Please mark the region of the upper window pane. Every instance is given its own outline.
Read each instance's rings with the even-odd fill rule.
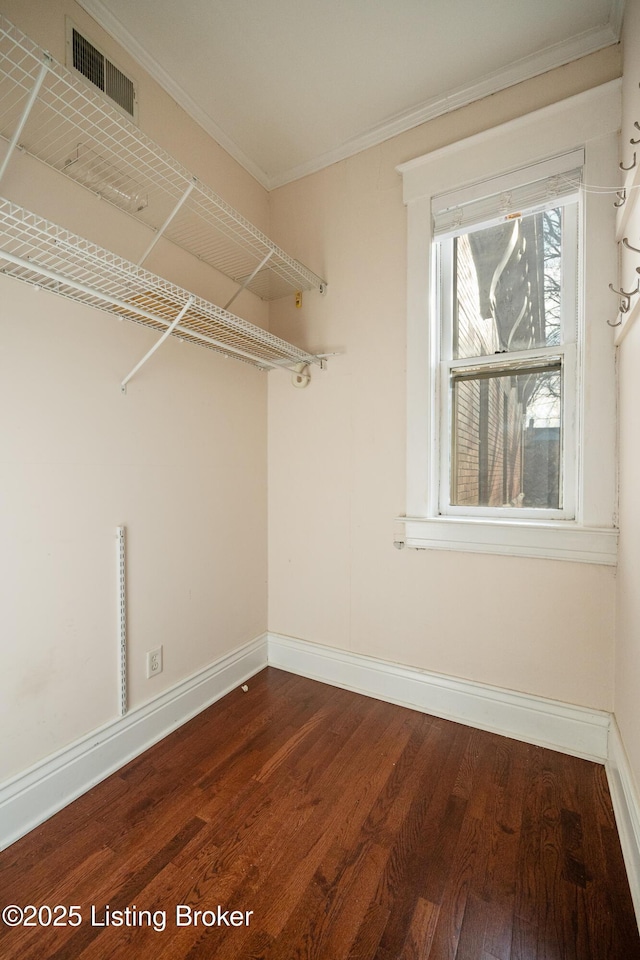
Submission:
[[[454,360],[558,345],[561,341],[563,244],[563,227],[566,207],[559,207],[513,218],[505,222],[461,235],[453,240],[453,261],[455,286],[452,348]]]

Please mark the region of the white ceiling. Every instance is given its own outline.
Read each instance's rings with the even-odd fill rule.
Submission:
[[[82,6],[137,59],[207,131],[269,189],[310,172],[458,106],[618,41],[624,0],[180,0],[79,0]]]

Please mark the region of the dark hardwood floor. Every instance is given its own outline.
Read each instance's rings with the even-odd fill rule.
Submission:
[[[49,907],[33,917],[36,927],[0,925],[1,960],[122,960],[126,958],[244,960],[626,960],[640,959],[640,944],[604,772],[600,766],[268,669],[209,709],[0,855],[0,906]]]

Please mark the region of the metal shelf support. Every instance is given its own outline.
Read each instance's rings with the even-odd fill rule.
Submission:
[[[236,291],[230,299],[224,306],[223,309],[227,310],[240,293],[249,286],[251,282],[263,268],[271,257],[273,252],[270,250],[261,262],[245,280]]]
[[[126,388],[127,384],[164,342],[178,325],[194,301],[194,297],[190,296],[174,320],[160,338],[134,367],[121,383],[121,392],[126,394]]]
[[[36,100],[49,68],[45,59],[42,65],[16,128],[8,146],[7,152],[0,167],[0,181],[1,181],[22,133]]]
[[[161,227],[157,231],[154,237],[142,256],[138,261],[138,266],[141,266],[147,258],[174,218],[190,195],[196,184],[195,178],[189,185],[180,199]]]

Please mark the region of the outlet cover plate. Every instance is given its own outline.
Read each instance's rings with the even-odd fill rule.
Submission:
[[[163,669],[163,648],[161,645],[160,647],[152,651],[147,652],[146,671],[147,678],[151,678],[161,673]]]

